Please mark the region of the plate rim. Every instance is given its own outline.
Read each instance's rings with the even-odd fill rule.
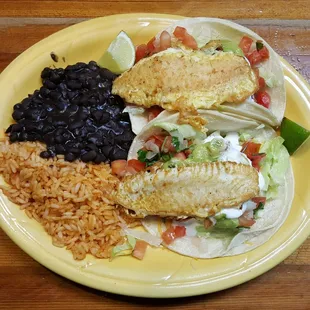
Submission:
[[[120,294],[130,296],[154,298],[165,298],[194,296],[222,290],[241,284],[255,278],[271,269],[281,262],[296,250],[306,239],[310,234],[310,222],[309,220],[298,228],[293,236],[286,240],[287,245],[283,246],[282,250],[276,252],[272,258],[264,257],[264,265],[261,264],[245,270],[243,274],[234,275],[226,284],[217,283],[213,289],[203,287],[208,283],[207,278],[196,282],[199,283],[188,282],[185,284],[153,286],[153,292],[144,295],[143,290],[139,290],[140,283],[133,285],[129,280],[124,280],[127,284],[123,283],[117,285],[120,280],[108,279],[116,285],[107,284],[104,288],[100,281],[98,284],[85,273],[82,278],[80,273],[71,271],[73,267],[62,261],[57,258],[53,260],[48,259],[48,251],[43,249],[44,255],[41,253],[31,250],[33,246],[23,242],[23,238],[18,238],[14,230],[5,219],[4,214],[0,211],[0,226],[13,242],[37,262],[56,273],[68,279],[80,284],[96,289],[116,294]],[[107,20],[116,18],[145,19],[161,20],[164,19],[172,21],[185,18],[184,16],[165,14],[131,13],[133,14],[117,14],[91,19],[72,25],[54,33],[40,41],[30,47],[10,63],[3,71],[0,76],[0,84],[13,67],[17,66],[32,50],[52,39],[58,38],[59,34],[64,35],[73,28],[79,28],[88,23],[92,23],[98,20]],[[310,99],[310,87],[303,77],[285,60],[281,58],[282,65],[290,74],[295,82]],[[0,197],[0,204],[4,203],[2,197]],[[273,252],[279,248],[278,246]]]

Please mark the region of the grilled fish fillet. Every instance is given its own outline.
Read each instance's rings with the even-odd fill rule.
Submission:
[[[232,162],[211,162],[213,163],[196,164],[185,167],[167,169],[157,168],[150,172],[141,172],[132,176],[126,176],[119,184],[113,194],[115,201],[126,208],[133,211],[137,217],[144,217],[148,215],[156,215],[164,217],[172,216],[175,217],[206,217],[214,214],[218,212],[223,208],[227,208],[239,206],[243,202],[255,197],[259,193],[258,178],[258,173],[252,166],[240,164]]]
[[[255,74],[245,59],[230,52],[218,52],[213,55],[208,55],[201,51],[187,51],[168,49],[167,51],[161,52],[150,57],[141,60],[132,68],[124,73],[115,80],[113,84],[112,93],[120,96],[129,103],[133,103],[147,108],[154,105],[158,105],[167,110],[176,111],[186,110],[190,111],[215,107],[225,102],[234,103],[242,102],[258,90],[258,82]]]

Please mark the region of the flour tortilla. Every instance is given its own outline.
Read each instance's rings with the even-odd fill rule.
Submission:
[[[247,252],[263,244],[269,240],[283,224],[289,213],[294,195],[294,180],[292,168],[290,164],[283,183],[278,189],[278,197],[275,199],[267,200],[264,209],[259,212],[259,217],[251,228],[243,231],[239,233],[232,238],[228,237],[223,238],[187,236],[176,240],[170,245],[165,245],[169,249],[183,255],[198,258],[211,258],[236,255]],[[223,133],[245,129],[256,130],[261,143],[277,135],[271,127],[263,126],[257,122],[246,118],[242,116],[237,116],[216,111],[208,111],[204,110],[199,112],[209,121],[207,127],[210,133],[218,129]],[[177,123],[178,117],[178,113],[173,113],[164,111],[155,119],[145,126],[143,130],[134,140],[127,159],[137,158],[137,151],[143,146],[145,142],[150,136],[160,132],[160,128],[152,127],[157,121]],[[142,220],[145,229],[153,235],[160,237],[162,232],[167,230],[163,220],[158,217],[150,216]]]

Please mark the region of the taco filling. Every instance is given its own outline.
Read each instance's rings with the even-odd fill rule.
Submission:
[[[222,135],[217,131],[207,136],[188,125],[182,125],[154,120],[152,126],[157,133],[149,137],[141,148],[137,151],[136,158],[130,159],[122,171],[117,171],[123,178],[114,193],[116,202],[128,209],[129,214],[142,218],[147,229],[151,232],[153,227],[159,227],[153,233],[161,237],[166,245],[172,244],[175,239],[191,237],[206,238],[231,238],[255,225],[260,212],[264,207],[266,200],[276,196],[277,189],[283,182],[285,173],[289,164],[289,157],[283,145],[283,138],[274,135],[265,140],[260,138],[262,128],[255,130],[243,130],[239,132],[230,132]]]

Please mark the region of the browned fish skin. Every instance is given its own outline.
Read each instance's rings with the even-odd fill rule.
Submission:
[[[258,173],[252,166],[240,164],[232,162],[211,162],[213,163],[196,164],[185,167],[166,169],[158,168],[151,172],[141,172],[135,175],[126,177],[122,180],[113,194],[115,201],[126,208],[134,211],[138,217],[144,217],[148,215],[158,215],[164,217],[172,216],[177,217],[206,217],[210,214],[218,212],[223,208],[235,207],[248,200],[258,195],[259,191],[258,180]]]
[[[256,75],[244,58],[231,53],[223,52],[219,52],[213,55],[208,55],[201,51],[194,51],[188,52],[184,51],[170,52],[168,50],[144,59],[140,61],[132,68],[128,71],[124,73],[114,81],[112,92],[124,98],[127,102],[146,107],[157,105],[161,106],[167,110],[195,110],[199,108],[206,109],[217,106],[225,102],[235,103],[243,101],[258,90],[258,83]]]

